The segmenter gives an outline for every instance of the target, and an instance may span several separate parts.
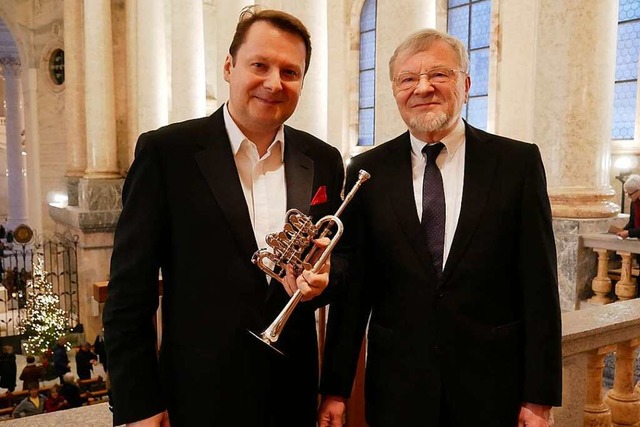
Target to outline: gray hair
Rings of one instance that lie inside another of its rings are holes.
[[[389,61],[389,69],[390,79],[393,80],[394,74],[394,65],[399,56],[406,54],[414,54],[427,49],[436,41],[441,41],[449,45],[459,58],[460,68],[463,72],[468,73],[469,69],[469,59],[467,50],[462,41],[455,37],[443,32],[431,28],[418,31],[408,36],[395,50]]]
[[[624,190],[627,194],[631,194],[639,190],[640,190],[640,175],[635,174],[631,174],[625,182],[624,185]]]
[[[63,380],[65,383],[72,384],[75,382],[75,375],[73,374],[74,373],[68,372],[63,375]]]

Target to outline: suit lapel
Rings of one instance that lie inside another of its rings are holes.
[[[294,139],[290,130],[285,126],[285,149],[284,158],[286,182],[287,202],[287,209],[291,209],[295,208],[308,215],[311,201],[314,172],[314,161],[303,152],[304,141]]]
[[[408,131],[397,139],[397,143],[391,142],[387,143],[389,152],[386,164],[387,172],[384,176],[388,177],[388,186],[386,192],[389,196],[399,223],[412,247],[418,256],[420,262],[428,274],[435,276],[432,259],[427,247],[425,233],[417,214],[415,199],[413,192],[413,186],[410,139]]]
[[[485,208],[489,196],[499,157],[499,147],[488,139],[486,134],[477,130],[465,123],[466,131],[465,165],[463,187],[463,194],[459,219],[449,255],[444,270],[441,285],[446,284],[471,239]]]
[[[204,134],[199,142],[204,149],[194,154],[196,161],[227,222],[238,242],[244,256],[249,260],[258,248],[255,239],[246,201],[242,189],[228,135],[224,124],[223,111],[224,105],[211,116],[211,131]]]

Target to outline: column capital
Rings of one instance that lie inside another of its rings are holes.
[[[6,77],[19,77],[21,70],[21,63],[19,57],[11,55],[7,55],[5,56],[0,56],[0,74]]]

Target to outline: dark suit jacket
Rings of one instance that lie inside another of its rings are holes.
[[[317,394],[318,361],[314,310],[325,301],[321,297],[297,307],[277,343],[286,356],[282,357],[247,332],[263,330],[284,306],[288,297],[280,284],[274,281],[269,287],[264,273],[250,261],[257,247],[225,125],[220,109],[210,117],[175,124],[141,135],[136,150],[136,155],[123,189],[123,210],[116,230],[107,300],[103,314],[115,424],[146,418],[168,407],[172,426],[219,425],[225,419],[231,425],[252,427],[269,425],[271,418],[279,417],[280,425],[314,425]],[[285,126],[285,168],[288,208],[297,208],[317,219],[338,209],[345,171],[338,150],[305,133]],[[159,360],[155,350],[156,340],[152,320],[158,305],[158,268],[163,274],[162,320],[163,337]],[[329,202],[310,207],[313,195],[324,184]],[[338,261],[332,264],[331,284],[336,284]],[[193,406],[196,399],[207,406],[194,411]]]
[[[341,242],[352,255],[353,274],[338,302],[331,304],[321,386],[321,393],[345,396],[350,394],[360,343],[370,315],[365,386],[367,422],[374,427],[436,426],[442,401],[456,426],[515,427],[520,402],[559,405],[561,397],[561,335],[554,237],[543,167],[537,147],[483,132],[467,125],[464,184],[460,217],[441,281],[437,280],[413,198],[409,133],[405,134],[351,160],[346,187],[352,184],[359,169],[366,169],[373,176],[357,194],[344,220],[345,234]]]

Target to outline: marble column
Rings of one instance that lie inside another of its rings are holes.
[[[23,116],[25,120],[24,128],[26,145],[26,166],[28,173],[27,185],[29,226],[38,233],[43,232],[44,228],[43,206],[47,206],[47,200],[43,197],[41,181],[40,142],[40,129],[38,95],[38,74],[39,70],[35,67],[24,70],[21,81],[23,85],[22,94],[24,107],[23,108]]]
[[[218,106],[217,91],[217,85],[219,80],[223,80],[222,75],[222,66],[218,67],[218,54],[219,50],[226,51],[225,46],[219,46],[218,40],[217,19],[217,7],[213,0],[203,0],[203,24],[204,38],[206,42],[204,46],[205,52],[205,70],[206,92],[206,113],[210,114],[216,110]]]
[[[585,218],[599,218],[612,217],[619,211],[619,207],[609,200],[616,194],[609,181],[611,138],[610,134],[615,66],[617,1],[595,1],[569,0],[562,2],[554,0],[538,1],[534,71],[533,75],[535,91],[533,95],[533,141],[539,145],[545,162],[549,192],[554,217]],[[576,31],[566,31],[571,27]]]
[[[131,99],[130,108],[131,134],[134,143],[140,133],[158,128],[168,123],[168,81],[167,66],[164,0],[140,0],[126,2],[127,36],[127,53],[129,81],[129,88],[128,95]]]
[[[204,116],[206,111],[205,57],[204,44],[203,13],[203,5],[202,0],[172,0],[172,28],[171,87],[171,121],[175,122]]]
[[[85,80],[87,155],[87,165],[84,177],[91,178],[118,178],[115,111],[113,47],[112,41],[111,5],[110,0],[85,0],[84,4]]]
[[[84,47],[83,2],[67,0],[64,3],[64,31],[65,65],[65,122],[67,158],[67,169],[66,176],[78,178],[84,175],[86,168],[86,142],[84,92],[84,75],[83,71],[84,61]]]
[[[24,138],[24,125],[20,59],[16,56],[0,57],[0,63],[5,85],[6,117],[6,125],[8,188],[8,210],[7,229],[14,229],[17,225],[28,222],[27,175],[25,154],[27,149],[23,146]]]
[[[296,111],[288,121],[290,125],[304,130],[323,140],[327,140],[328,74],[328,24],[327,19],[328,13],[326,1],[304,2],[293,0],[282,0],[282,9],[299,18],[306,27],[311,35],[312,49],[312,55],[309,69],[306,75],[300,99]]]

